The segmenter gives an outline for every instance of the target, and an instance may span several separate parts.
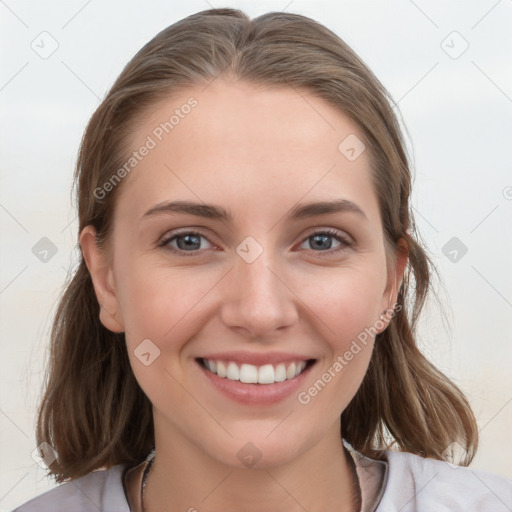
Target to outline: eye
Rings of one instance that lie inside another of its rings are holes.
[[[329,254],[341,251],[345,249],[353,246],[352,242],[345,236],[335,230],[329,229],[324,229],[326,230],[317,231],[311,234],[304,240],[303,244],[309,242],[311,247],[314,249],[320,249],[320,251],[314,250],[314,252],[325,252]],[[332,250],[332,238],[336,239],[339,243],[338,247]]]
[[[159,243],[159,247],[163,247],[173,252],[175,252],[188,256],[198,252],[201,247],[201,239],[207,240],[202,234],[192,231],[187,231],[165,238]],[[171,245],[173,241],[176,242],[176,246]]]
[[[166,237],[157,245],[163,248],[179,255],[188,256],[197,255],[204,250],[209,249],[201,246],[201,241],[206,240],[208,244],[212,245],[205,236],[198,232],[194,231],[186,231]],[[328,254],[336,253],[353,246],[352,242],[348,237],[333,229],[324,229],[311,234],[302,242],[301,246],[305,243],[309,242],[314,252],[322,252]],[[333,237],[338,243],[338,247],[332,249],[332,241]]]

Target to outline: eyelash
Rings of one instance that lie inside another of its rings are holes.
[[[331,255],[342,251],[349,248],[353,248],[354,243],[346,237],[342,235],[336,230],[327,228],[327,229],[316,231],[310,234],[303,239],[300,245],[310,238],[319,235],[325,235],[333,237],[342,244],[339,248],[322,251],[312,251],[314,252],[326,255]],[[185,231],[162,239],[158,244],[158,246],[167,250],[180,256],[193,256],[198,254],[202,251],[185,251],[171,247],[167,244],[176,238],[187,235],[193,235],[202,237],[209,241],[208,238],[201,233],[196,231]]]

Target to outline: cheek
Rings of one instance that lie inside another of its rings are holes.
[[[191,280],[188,273],[159,268],[146,266],[143,271],[135,265],[123,269],[126,277],[120,286],[121,306],[125,328],[127,348],[132,368],[139,385],[157,408],[165,408],[170,403],[180,403],[183,408],[190,403],[179,382],[183,382],[187,343],[202,328],[199,304],[202,298],[212,285],[208,279],[202,279],[198,276]]]
[[[310,408],[311,418],[318,414],[326,414],[324,409],[328,407],[333,419],[341,413],[356,393],[365,375],[372,353],[377,324],[381,313],[380,308],[382,296],[379,292],[382,278],[374,272],[351,269],[343,269],[343,271],[330,273],[329,279],[321,279],[317,275],[316,286],[311,286],[311,279],[301,295],[302,300],[309,305],[314,313],[310,318],[315,318],[315,331],[321,333],[325,349],[325,357],[320,362],[317,372],[305,383],[297,397],[299,403]]]
[[[330,342],[331,347],[338,352],[344,351],[352,339],[356,337],[367,328],[373,327],[379,318],[382,298],[381,290],[384,286],[382,276],[378,274],[369,266],[357,268],[324,269],[323,273],[316,271],[314,275],[298,276],[296,281],[300,299],[312,311],[307,313],[312,320],[316,317],[316,325]]]
[[[144,258],[130,260],[124,259],[118,267],[116,286],[128,342],[132,346],[147,338],[153,340],[158,346],[168,349],[180,349],[175,344],[190,337],[213,315],[218,314],[224,302],[222,296],[223,290],[230,287],[230,276],[223,276],[226,270],[199,265],[193,268],[172,268],[144,263]],[[289,298],[295,305],[303,322],[315,331],[310,335],[327,339],[334,353],[344,352],[352,339],[368,328],[374,325],[380,314],[381,297],[379,293],[381,276],[375,273],[373,261],[372,265],[339,268],[329,267],[309,268],[307,272],[297,268],[285,273],[284,280],[292,284]]]
[[[218,273],[203,271],[198,267],[194,270],[179,269],[145,264],[142,258],[140,260],[126,261],[118,268],[118,295],[124,323],[128,348],[132,351],[145,339],[150,339],[162,351],[180,352],[181,349],[192,336],[201,329],[201,322],[205,322],[204,306],[208,292],[214,288],[219,279]]]

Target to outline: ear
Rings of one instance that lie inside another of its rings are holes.
[[[97,234],[95,229],[92,225],[88,225],[82,231],[80,235],[80,244],[85,262],[92,279],[96,296],[100,306],[100,320],[103,325],[112,332],[119,333],[124,332],[124,323],[122,318],[120,305],[117,298],[114,286],[113,271],[107,253],[99,248],[97,242]]]
[[[384,327],[378,331],[380,333],[386,329],[394,315],[398,294],[402,283],[403,277],[408,260],[408,246],[406,240],[402,238],[398,241],[395,253],[395,263],[388,268],[387,285],[382,297],[381,323],[385,323]]]

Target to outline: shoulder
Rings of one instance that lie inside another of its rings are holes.
[[[107,470],[94,471],[80,478],[67,482],[36,497],[16,508],[12,512],[101,512],[130,512],[122,484],[122,477],[125,467],[124,465],[116,465]]]
[[[483,512],[510,512],[512,508],[512,480],[479,470],[451,465],[446,462],[432,459],[426,459],[410,453],[385,451],[388,464],[388,473],[386,487],[377,511],[382,512],[397,510],[404,512],[442,512],[446,511]]]

